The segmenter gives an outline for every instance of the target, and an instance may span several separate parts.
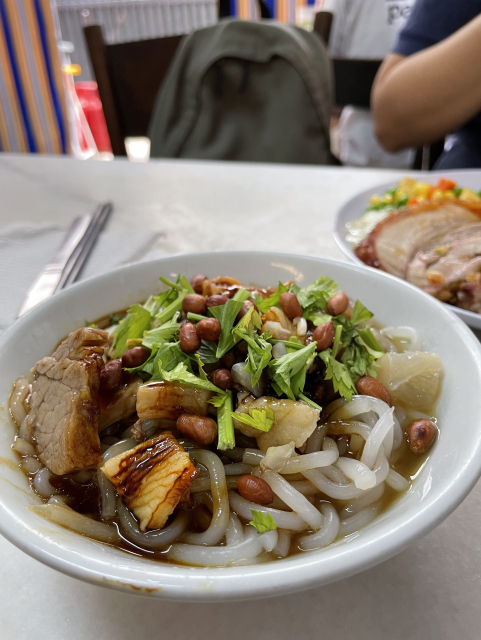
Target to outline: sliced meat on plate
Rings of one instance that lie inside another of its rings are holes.
[[[376,267],[401,278],[405,278],[409,263],[420,250],[427,251],[440,243],[440,239],[449,232],[459,227],[469,223],[479,222],[480,218],[466,206],[448,203],[438,204],[431,204],[417,206],[401,212],[391,215],[377,225],[369,235],[355,250],[356,255],[364,262],[370,266]]]
[[[439,243],[429,251],[419,251],[408,266],[406,277],[408,281],[443,301],[450,302],[459,306],[479,313],[481,309],[481,287],[480,283],[481,261],[481,222],[461,226],[440,238]]]
[[[91,328],[81,328],[72,333],[63,341],[52,355],[39,361],[32,370],[33,380],[28,423],[40,459],[53,473],[61,475],[96,465],[101,461],[100,443],[98,433],[98,421],[99,415],[98,394],[104,351],[110,337],[106,332]]]

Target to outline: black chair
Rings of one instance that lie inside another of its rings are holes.
[[[83,28],[98,88],[113,152],[117,156],[126,156],[124,140],[126,136],[146,136],[155,101],[160,87],[166,75],[171,62],[183,36],[177,36],[109,45],[104,42],[101,26],[94,25]]]

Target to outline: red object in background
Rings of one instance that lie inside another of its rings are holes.
[[[112,152],[109,136],[96,82],[92,81],[75,82],[75,89],[97,147],[99,152]]]

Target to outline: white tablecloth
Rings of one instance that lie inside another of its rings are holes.
[[[168,603],[111,591],[76,581],[38,563],[0,537],[0,638],[7,640],[85,640],[143,640],[157,638],[173,640],[413,640],[478,640],[481,636],[481,489],[479,483],[464,503],[440,527],[400,555],[353,578],[307,592],[261,601],[199,605]],[[397,178],[402,174],[391,171],[168,161],[138,165],[120,161],[112,163],[83,162],[67,159],[0,156],[0,234],[13,226],[65,228],[74,217],[91,211],[99,201],[112,199],[116,209],[85,271],[85,276],[121,263],[169,252],[243,248],[297,252],[344,259],[330,235],[334,213],[343,200],[368,187]],[[5,304],[16,276],[0,270],[0,299]],[[23,287],[30,276],[22,271]]]

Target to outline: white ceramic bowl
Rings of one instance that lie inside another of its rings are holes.
[[[0,336],[0,402],[2,407],[0,419],[0,532],[27,553],[48,565],[75,577],[109,587],[160,598],[193,601],[248,598],[279,595],[323,584],[354,574],[394,555],[438,525],[467,495],[481,473],[481,348],[471,331],[441,303],[402,281],[383,273],[361,267],[316,258],[276,253],[222,252],[179,256],[129,266],[79,284],[56,296],[35,309]],[[357,297],[373,312],[382,324],[412,325],[424,336],[426,348],[441,356],[445,372],[438,412],[441,435],[410,491],[358,535],[319,551],[307,552],[276,562],[244,567],[208,569],[174,566],[137,557],[81,536],[45,520],[26,508],[40,501],[31,490],[11,448],[14,430],[7,413],[7,401],[14,379],[27,373],[36,360],[50,353],[62,337],[83,324],[145,298],[161,289],[158,276],[178,272],[191,276],[199,273],[235,276],[245,283],[268,285],[291,279],[304,286],[322,274],[332,276],[350,296]]]

